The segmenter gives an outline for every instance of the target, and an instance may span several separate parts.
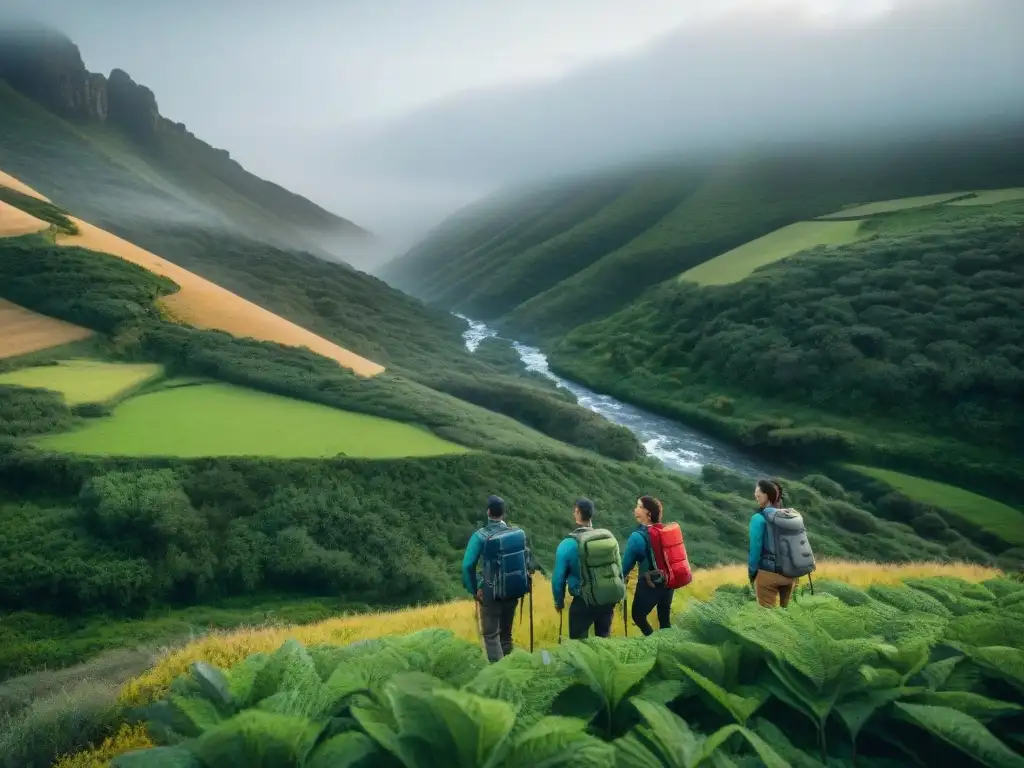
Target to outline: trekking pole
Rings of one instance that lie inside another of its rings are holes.
[[[813,579],[812,578],[810,573],[808,573],[808,580],[812,596],[814,595]]]
[[[624,632],[624,636],[628,638],[628,620],[627,616],[628,612],[628,592],[624,595],[623,604],[623,616]]]
[[[474,622],[478,637],[478,641],[486,654],[486,645],[483,637],[480,619],[480,605],[474,596],[475,622]]]
[[[534,649],[534,620],[532,592],[532,586],[529,595],[529,607],[530,619],[529,623],[530,639],[530,652],[533,653]]]
[[[561,644],[562,637],[563,621],[563,617],[564,607],[563,611],[559,611],[559,621],[558,640],[558,644]]]

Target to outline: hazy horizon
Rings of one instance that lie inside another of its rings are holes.
[[[672,152],[704,155],[758,141],[816,139],[914,130],[1024,111],[1019,84],[1024,77],[1024,4],[1018,0],[635,0],[629,5],[611,0],[568,0],[553,7],[536,0],[480,4],[465,0],[434,0],[428,3],[308,0],[297,5],[256,8],[231,0],[208,7],[196,1],[124,6],[111,0],[94,0],[88,9],[65,0],[8,0],[8,13],[54,25],[76,41],[90,70],[123,69],[155,92],[162,112],[213,145],[227,149],[247,169],[305,196],[380,236],[397,253],[455,209],[504,187]]]

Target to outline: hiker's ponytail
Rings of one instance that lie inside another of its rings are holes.
[[[663,506],[661,501],[653,496],[645,495],[640,498],[640,503],[650,515],[652,524],[656,524],[662,522]]]
[[[785,492],[782,485],[780,481],[774,480],[773,482],[778,491],[778,496],[776,502],[774,502],[780,506],[783,505]]]
[[[757,480],[757,485],[761,492],[765,494],[770,505],[774,506],[781,503],[783,498],[784,492],[780,482],[765,479]]]

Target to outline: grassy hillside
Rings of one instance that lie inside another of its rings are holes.
[[[362,359],[348,350],[382,360],[414,389],[411,400],[450,401],[436,392],[453,394],[477,405],[511,416],[558,439],[623,459],[640,458],[643,449],[629,432],[560,397],[503,359],[490,363],[470,356],[461,340],[462,321],[432,309],[363,273],[307,255],[199,229],[175,229],[171,237],[143,237],[142,241],[174,248],[174,242],[197,248],[207,259],[182,259],[183,266],[196,265],[219,283],[214,285],[178,265],[74,218],[82,230],[75,238],[57,235],[63,246],[81,243],[92,248],[110,249],[133,263],[74,247],[55,247],[45,238],[0,238],[0,270],[8,282],[0,289],[0,298],[116,336],[130,321],[153,313],[145,307],[156,298],[165,314],[205,327],[221,328],[243,335],[307,346],[350,365]],[[120,313],[108,302],[129,298],[138,306]],[[91,285],[96,295],[89,302],[80,297],[81,285]],[[38,200],[25,196],[19,204],[38,204]],[[438,424],[434,416],[417,423]],[[314,397],[323,400],[326,395],[320,390]],[[331,377],[334,372],[315,363]],[[254,302],[240,298],[244,291]],[[234,286],[239,294],[224,292]],[[138,333],[130,343],[138,346]],[[371,373],[381,368],[373,362]]]
[[[1024,215],[1019,200],[989,205],[920,208],[876,216],[861,223],[859,243],[814,249],[761,268],[737,284],[704,286],[673,280],[647,293],[641,302],[600,322],[578,328],[553,349],[553,366],[603,389],[711,429],[760,450],[783,453],[810,461],[855,457],[861,463],[924,473],[934,478],[1012,498],[1024,477],[1020,472],[1024,370],[1024,326],[1019,308],[1024,302],[1024,252],[1019,234]]]
[[[1019,142],[1024,126],[982,127],[968,135],[946,135],[858,146],[803,146],[799,148],[763,148],[715,162],[616,172],[504,196],[470,208],[443,224],[407,254],[378,270],[383,279],[428,301],[485,320],[498,320],[504,328],[525,337],[554,339],[572,327],[606,315],[629,304],[646,289],[718,255],[789,224],[830,214],[846,206],[904,196],[1019,185],[1024,166],[1014,148]]]
[[[117,732],[96,748],[63,759],[61,768],[95,767],[128,752],[170,743],[163,753],[136,752],[131,759],[144,766],[176,756],[187,764],[206,766],[228,758],[243,763],[276,742],[282,754],[264,765],[296,764],[283,735],[305,733],[314,753],[297,764],[318,766],[334,753],[385,764],[405,754],[403,765],[454,760],[475,744],[467,765],[728,765],[737,760],[769,765],[854,764],[898,764],[910,753],[926,761],[954,750],[960,763],[1013,766],[1021,761],[1014,736],[1024,711],[1015,663],[1020,653],[1020,584],[992,574],[936,570],[922,578],[913,567],[872,576],[837,564],[812,597],[804,592],[789,610],[769,613],[751,604],[734,572],[698,571],[694,582],[703,602],[678,606],[674,628],[646,639],[618,639],[556,644],[557,623],[541,582],[535,627],[540,653],[517,651],[494,666],[484,662],[469,601],[391,614],[333,620],[311,626],[241,632],[202,639],[160,661],[151,671],[128,683],[106,709],[96,705],[92,733]],[[146,711],[149,722],[122,726],[126,706],[163,702]],[[414,761],[407,752],[416,744],[429,745],[428,761]],[[526,642],[525,628],[517,628],[517,647]],[[339,718],[328,735],[322,732],[330,717]],[[247,740],[231,738],[245,727]]]

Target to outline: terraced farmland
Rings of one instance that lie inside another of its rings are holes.
[[[908,498],[946,510],[971,522],[1014,545],[1024,546],[1024,513],[998,501],[949,485],[884,469],[857,465],[847,465],[852,469],[862,474],[885,482]]]
[[[111,363],[94,360],[79,359],[62,361],[57,365],[36,367],[17,370],[0,376],[0,384],[4,384],[53,390],[62,394],[68,405],[87,403],[108,403],[160,376],[163,372],[162,366],[154,364],[133,364]]]
[[[839,245],[852,242],[857,239],[860,221],[824,222],[818,221],[798,222],[779,229],[742,245],[684,272],[678,279],[705,285],[719,285],[737,282],[748,276],[757,268],[791,256],[803,250],[820,245]]]
[[[224,456],[270,456],[284,458],[321,458],[342,455],[367,458],[429,456],[463,452],[467,449],[439,438],[425,429],[398,422],[219,383],[165,388],[129,399],[117,406],[112,416],[90,420],[84,428],[39,439],[42,448],[63,452],[94,455],[203,457]]]

